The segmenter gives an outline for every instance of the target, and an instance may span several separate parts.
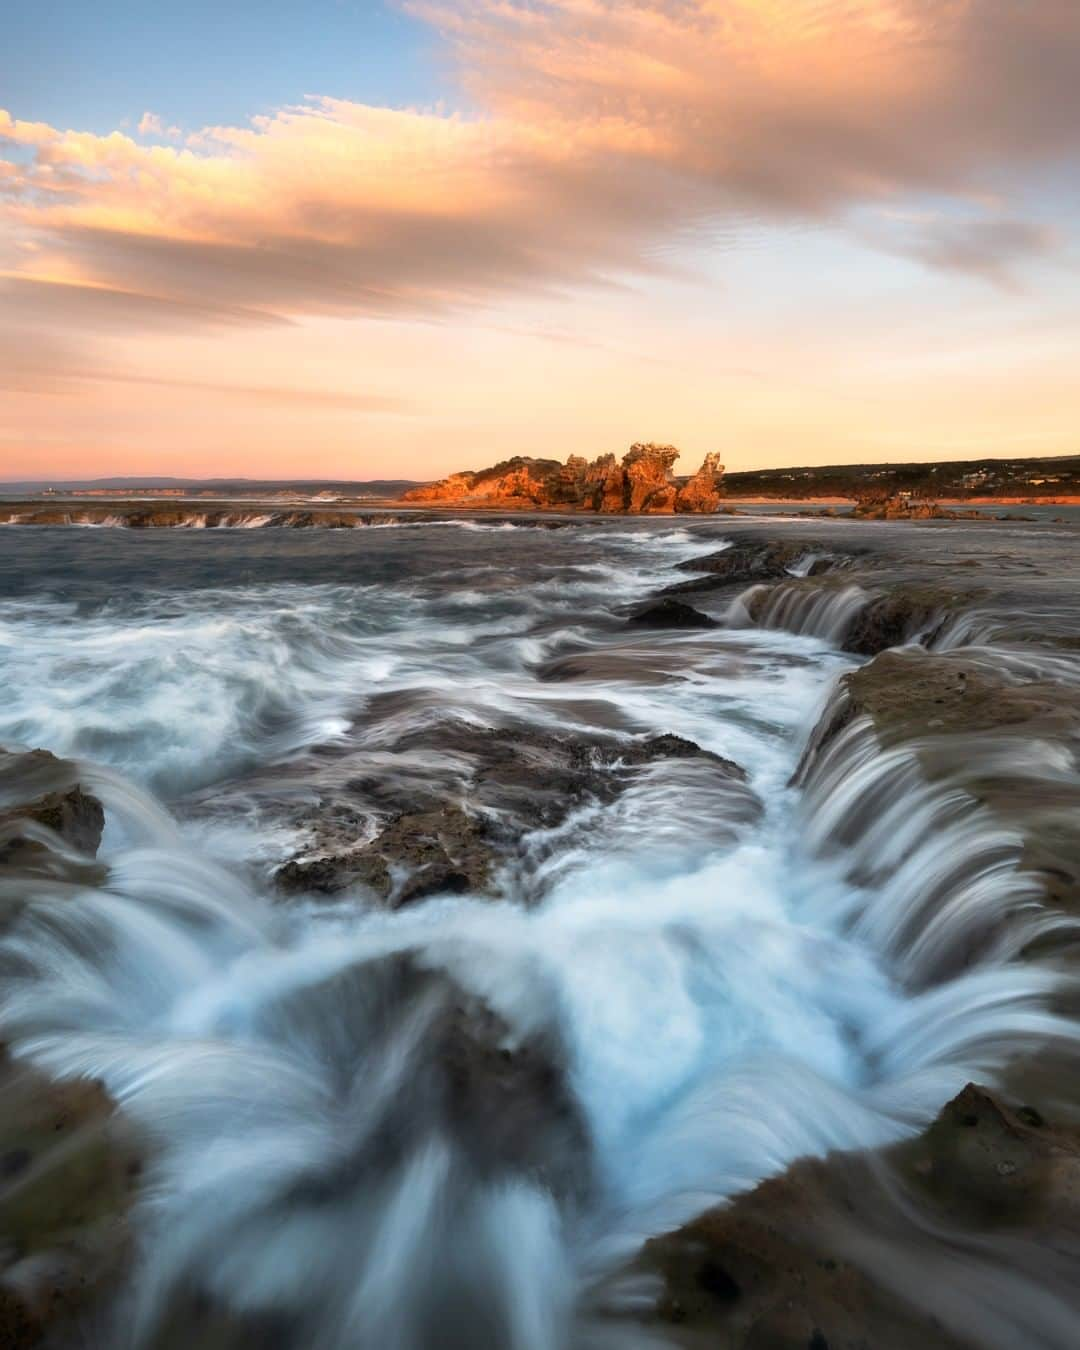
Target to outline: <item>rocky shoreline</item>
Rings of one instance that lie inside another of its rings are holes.
[[[1017,879],[974,923],[941,928],[964,907],[964,876],[923,877],[920,899],[895,935],[898,971],[920,990],[994,946],[1073,963],[1080,902],[1080,647],[1071,614],[1025,628],[1023,578],[1011,614],[1000,611],[977,562],[913,575],[882,550],[859,546],[856,527],[845,537],[743,533],[727,547],[679,565],[680,577],[618,617],[641,636],[732,622],[811,633],[832,622],[831,641],[864,662],[840,680],[810,737],[794,780],[809,808],[858,772],[866,788],[833,823],[852,874],[870,889],[913,859],[890,853],[880,831],[894,805],[873,766],[889,761],[916,776],[941,809],[927,828],[973,829],[990,818],[1011,836],[1001,869]],[[994,1346],[993,1309],[936,1291],[937,1283],[961,1289],[974,1268],[1004,1281],[1045,1261],[1056,1279],[1080,1254],[1080,1079],[1058,1060],[1014,1064],[994,1089],[968,1084],[920,1134],[882,1149],[799,1161],[746,1193],[647,1243],[617,1281],[643,1282],[634,1316],[677,1346],[760,1350],[977,1350]],[[561,828],[574,813],[611,803],[659,763],[708,780],[725,799],[724,827],[752,822],[759,806],[740,766],[674,734],[645,737],[526,732],[446,721],[386,743],[370,772],[340,772],[338,787],[295,817],[309,843],[275,872],[281,904],[353,896],[392,910],[441,894],[543,897],[520,843],[530,833]],[[99,1083],[55,1081],[2,1055],[0,1080],[9,1107],[0,1128],[0,1340],[12,1349],[63,1342],[66,1328],[114,1293],[134,1257],[131,1218],[146,1152]],[[528,1171],[564,1199],[589,1188],[589,1141],[545,1027],[515,1045],[497,1013],[444,977],[398,956],[361,971],[365,998],[424,1010],[438,1114],[481,1174]],[[34,900],[36,877],[78,885],[94,871],[106,813],[75,765],[40,750],[0,755],[0,924],[8,928]],[[213,1346],[272,1344],[276,1331],[236,1325],[192,1290],[165,1317],[154,1345],[179,1348],[192,1326]],[[388,1151],[407,1149],[412,1116],[407,1098],[384,1129]],[[1059,764],[1054,792],[1030,771],[1031,753]],[[549,657],[543,679],[572,679],[574,657]]]

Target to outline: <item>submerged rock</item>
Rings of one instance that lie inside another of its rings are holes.
[[[815,565],[820,564],[818,571],[827,570],[837,564],[829,548],[818,542],[807,540],[749,540],[738,542],[714,554],[688,560],[676,565],[678,570],[701,574],[688,581],[672,584],[661,591],[663,595],[713,591],[727,586],[746,585],[791,577],[791,568],[815,554]]]
[[[84,1079],[55,1081],[31,1066],[12,1061],[0,1045],[0,1345],[16,1350],[54,1340],[59,1330],[106,1295],[126,1271],[131,1245],[128,1214],[140,1171],[140,1156],[133,1134],[100,1083]],[[46,876],[64,881],[82,880],[84,868],[53,853],[57,841],[92,858],[99,846],[104,820],[102,804],[78,784],[78,767],[43,750],[22,753],[0,752],[0,920],[12,924],[23,910],[28,884]]]
[[[585,1117],[572,1090],[568,1059],[545,986],[530,987],[530,970],[520,971],[514,1004],[522,1009],[523,1026],[472,987],[485,981],[475,952],[428,940],[423,951],[397,952],[357,961],[318,982],[288,989],[262,1013],[261,1032],[287,1036],[307,1056],[326,1066],[335,1127],[332,1141],[306,1158],[285,1157],[279,1187],[209,1221],[215,1250],[226,1251],[238,1275],[239,1291],[196,1253],[189,1265],[169,1268],[151,1350],[184,1350],[196,1344],[219,1350],[285,1350],[338,1343],[342,1326],[353,1326],[364,1345],[374,1335],[355,1299],[358,1287],[393,1304],[393,1344],[474,1347],[519,1344],[504,1324],[484,1242],[485,1222],[511,1198],[527,1199],[556,1223],[560,1213],[572,1213],[587,1199],[592,1183],[591,1143]],[[269,1233],[283,1246],[287,1234],[302,1246],[318,1240],[318,1297],[292,1283],[279,1293],[262,1282],[244,1287],[245,1255],[260,1254]],[[407,1235],[413,1225],[431,1260],[411,1264]],[[505,1220],[496,1231],[499,1242],[528,1242],[530,1237]]]
[[[987,1345],[978,1322],[1001,1333],[999,1311],[966,1297],[963,1288],[977,1267],[984,1282],[1046,1276],[1046,1246],[1069,1250],[1080,1230],[1080,1129],[1050,1127],[1032,1107],[1011,1108],[984,1089],[969,1084],[919,1137],[883,1150],[802,1160],[750,1192],[645,1245],[638,1268],[659,1278],[659,1290],[647,1319],[663,1326],[672,1343],[688,1347],[726,1346],[731,1350],[874,1350],[956,1350]]]
[[[718,622],[700,611],[669,596],[641,608],[629,616],[628,623],[644,627],[657,628],[693,628],[700,629],[718,627]]]

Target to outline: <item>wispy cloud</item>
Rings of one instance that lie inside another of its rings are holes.
[[[1055,258],[1062,243],[1054,228],[1026,221],[1004,218],[970,219],[943,219],[933,218],[888,233],[891,246],[897,253],[908,256],[932,268],[949,269],[1007,289],[1016,289],[1020,284],[1025,268],[1036,261]]]

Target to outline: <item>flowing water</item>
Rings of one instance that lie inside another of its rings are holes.
[[[29,905],[0,941],[8,972],[0,1019],[11,1049],[56,1073],[97,1075],[152,1142],[134,1287],[106,1343],[135,1350],[167,1344],[193,1292],[241,1328],[266,1329],[288,1350],[420,1350],[424,1346],[542,1350],[645,1343],[640,1327],[612,1313],[612,1279],[646,1239],[810,1153],[874,1146],[915,1131],[970,1079],[990,1082],[1026,1049],[1076,1037],[1054,1000],[1064,976],[1017,954],[1052,925],[1022,867],[1020,842],[946,785],[928,786],[905,751],[881,755],[859,722],[791,784],[808,737],[852,659],[836,647],[859,591],[846,589],[795,615],[782,594],[758,627],[725,599],[717,629],[653,633],[625,625],[626,609],[670,578],[671,565],[723,546],[722,524],[590,523],[553,531],[511,524],[433,523],[339,532],[18,529],[0,539],[0,744],[43,747],[84,762],[83,780],[107,806],[103,881],[34,882]],[[456,893],[390,912],[357,892],[281,900],[272,873],[286,857],[314,846],[304,814],[347,778],[409,773],[457,791],[464,777],[452,754],[424,750],[424,734],[453,718],[476,726],[633,742],[671,732],[744,767],[749,783],[736,790],[700,761],[656,760],[614,802],[589,804],[523,841],[529,864],[504,900]],[[534,1070],[506,1084],[472,1065],[461,1018],[491,1017],[503,1052],[525,1051]],[[464,1056],[462,1103],[448,1113],[435,1087],[441,1056]],[[1067,775],[1070,766],[1033,754],[1032,775]]]

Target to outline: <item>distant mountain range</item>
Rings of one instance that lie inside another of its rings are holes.
[[[419,485],[419,480],[263,480],[232,477],[204,479],[151,476],[124,476],[87,479],[0,481],[0,495],[41,495],[45,493],[161,493],[192,495],[236,496],[279,494],[313,496],[322,493],[353,497],[379,497],[394,498]]]

